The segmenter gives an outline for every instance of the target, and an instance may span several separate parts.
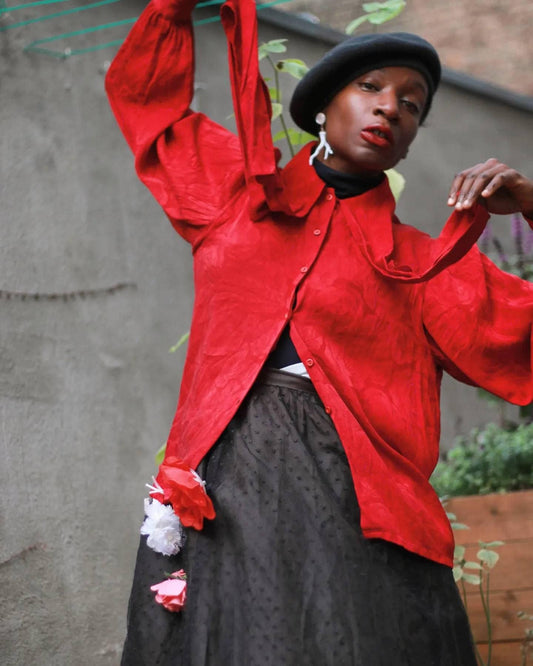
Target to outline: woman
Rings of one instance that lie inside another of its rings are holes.
[[[522,405],[533,399],[530,356],[533,286],[499,271],[474,245],[491,212],[533,214],[533,182],[493,159],[455,177],[448,202],[455,209],[437,240],[398,222],[384,171],[405,157],[429,108],[441,75],[435,50],[418,36],[401,34],[355,38],[333,49],[298,85],[290,109],[299,126],[320,136],[320,143],[307,145],[284,169],[278,168],[270,133],[270,101],[258,69],[254,1],[230,0],[220,10],[230,52],[230,69],[238,137],[189,107],[193,91],[192,0],[153,0],[132,30],[108,73],[107,88],[115,115],[135,155],[137,170],[180,234],[191,243],[195,262],[196,301],[178,408],[169,437],[165,460],[153,485],[143,532],[155,543],[153,524],[169,502],[187,529],[185,546],[177,556],[155,555],[141,539],[122,664],[251,665],[403,665],[475,666],[469,627],[452,578],[453,538],[447,518],[428,481],[438,457],[440,379],[444,371]],[[170,613],[154,603],[150,586],[182,565],[187,573],[187,602],[181,614]],[[176,553],[182,535],[165,529],[158,550]]]

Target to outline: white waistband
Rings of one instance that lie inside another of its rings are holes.
[[[309,375],[304,364],[301,362],[292,364],[279,369],[288,372],[297,376],[304,377],[310,379]]]

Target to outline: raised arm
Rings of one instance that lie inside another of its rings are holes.
[[[191,14],[197,0],[154,0],[146,8],[134,26],[109,69],[106,79],[106,90],[119,125],[134,154],[137,173],[166,212],[176,229],[190,242],[198,242],[213,222],[219,218],[243,180],[243,160],[237,137],[202,114],[190,110],[194,89],[194,48]]]

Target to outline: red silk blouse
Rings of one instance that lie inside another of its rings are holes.
[[[284,169],[279,168],[270,130],[270,102],[257,63],[256,9],[253,0],[230,0],[220,9],[229,47],[230,70],[238,136],[189,108],[193,93],[192,0],[158,1],[147,6],[117,55],[107,75],[106,85],[113,111],[134,155],[138,175],[151,191],[178,232],[191,244],[194,257],[195,305],[178,406],[167,444],[167,457],[175,456],[194,468],[220,436],[248,392],[288,321],[291,337],[345,448],[361,510],[361,526],[366,537],[386,539],[437,562],[452,565],[453,537],[448,520],[428,480],[437,461],[439,446],[439,392],[442,370],[520,405],[532,401],[531,324],[533,317],[533,285],[498,270],[474,245],[488,218],[485,208],[452,214],[437,240],[397,220],[387,181],[360,196],[339,200],[308,164],[310,146],[305,147]]]

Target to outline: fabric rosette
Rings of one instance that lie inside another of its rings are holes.
[[[171,612],[178,612],[183,609],[186,599],[187,584],[186,579],[186,575],[183,569],[173,573],[170,578],[157,584],[152,585],[150,589],[156,593],[155,601]]]
[[[204,519],[214,519],[215,513],[213,505],[205,490],[205,483],[193,469],[175,457],[171,456],[162,462],[154,485],[151,489],[150,496],[163,504],[171,504],[174,512],[179,518],[183,526],[192,527],[198,530],[202,530]]]
[[[183,542],[183,529],[179,519],[174,512],[172,507],[161,503],[157,500],[152,498],[145,498],[144,503],[144,507],[145,519],[140,529],[140,533],[147,536],[147,545],[153,550],[168,556],[177,554],[179,551]]]

